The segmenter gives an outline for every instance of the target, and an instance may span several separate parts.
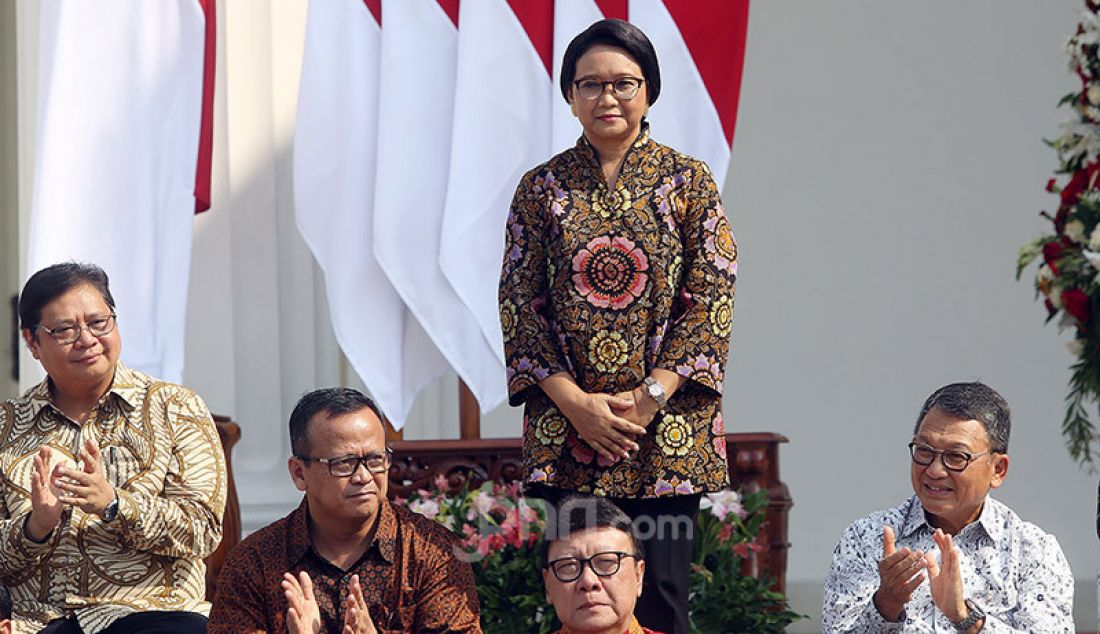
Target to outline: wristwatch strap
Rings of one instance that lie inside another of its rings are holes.
[[[965,632],[969,630],[986,616],[984,612],[979,606],[969,599],[965,599],[965,604],[969,612],[967,617],[957,622],[952,622],[955,629],[960,632]]]
[[[647,376],[644,380],[647,392],[655,401],[659,408],[663,409],[667,403],[667,394],[663,386],[657,380],[650,376]]]
[[[107,506],[104,511],[103,518],[104,522],[112,522],[117,516],[119,508],[119,499],[116,493],[116,497]]]

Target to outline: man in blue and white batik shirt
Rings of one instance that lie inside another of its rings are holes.
[[[1072,633],[1073,575],[1056,539],[987,494],[1003,483],[1007,474],[1010,415],[1006,401],[996,392],[982,383],[960,383],[939,388],[923,405],[911,445],[911,483],[916,494],[897,507],[873,513],[848,527],[836,548],[824,591],[823,626],[824,632],[1013,632]]]

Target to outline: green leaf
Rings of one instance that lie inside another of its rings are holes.
[[[1071,92],[1071,93],[1065,95],[1057,102],[1057,107],[1061,107],[1067,104],[1070,104],[1080,99],[1082,93],[1075,93]]]
[[[1040,255],[1042,251],[1042,246],[1052,238],[1049,236],[1041,236],[1034,239],[1020,248],[1018,258],[1016,272],[1016,279],[1019,280],[1024,269]]]

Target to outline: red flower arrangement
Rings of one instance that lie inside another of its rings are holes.
[[[1062,428],[1071,457],[1083,464],[1093,463],[1096,430],[1084,405],[1100,400],[1100,321],[1097,317],[1100,302],[1100,124],[1100,1],[1086,0],[1081,22],[1066,44],[1071,69],[1080,80],[1080,88],[1062,98],[1058,105],[1072,108],[1072,116],[1062,124],[1062,135],[1046,142],[1057,152],[1059,159],[1058,177],[1048,180],[1045,190],[1059,195],[1057,211],[1052,215],[1044,210],[1041,215],[1050,221],[1051,232],[1038,237],[1020,249],[1017,271],[1017,280],[1032,262],[1042,257],[1034,279],[1036,297],[1042,297],[1048,322],[1057,318],[1060,328],[1073,330],[1074,338],[1067,346],[1077,359],[1072,365]],[[1057,185],[1064,178],[1065,186]]]

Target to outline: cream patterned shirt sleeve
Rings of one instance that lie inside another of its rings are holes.
[[[205,598],[205,558],[220,544],[227,483],[224,457],[217,431],[204,403],[194,392],[178,385],[159,381],[118,364],[112,386],[87,421],[80,425],[63,415],[51,402],[47,381],[40,384],[19,398],[6,402],[0,412],[0,581],[11,589],[15,613],[21,618],[41,625],[68,612],[76,615],[85,632],[95,634],[117,619],[137,611],[155,610],[209,612]],[[115,487],[120,501],[118,518],[110,522],[76,508],[66,508],[59,524],[44,544],[34,544],[23,535],[22,524],[31,509],[29,490],[34,455],[42,445],[50,446],[56,459],[76,462],[82,443],[91,436],[98,440],[105,477]]]

